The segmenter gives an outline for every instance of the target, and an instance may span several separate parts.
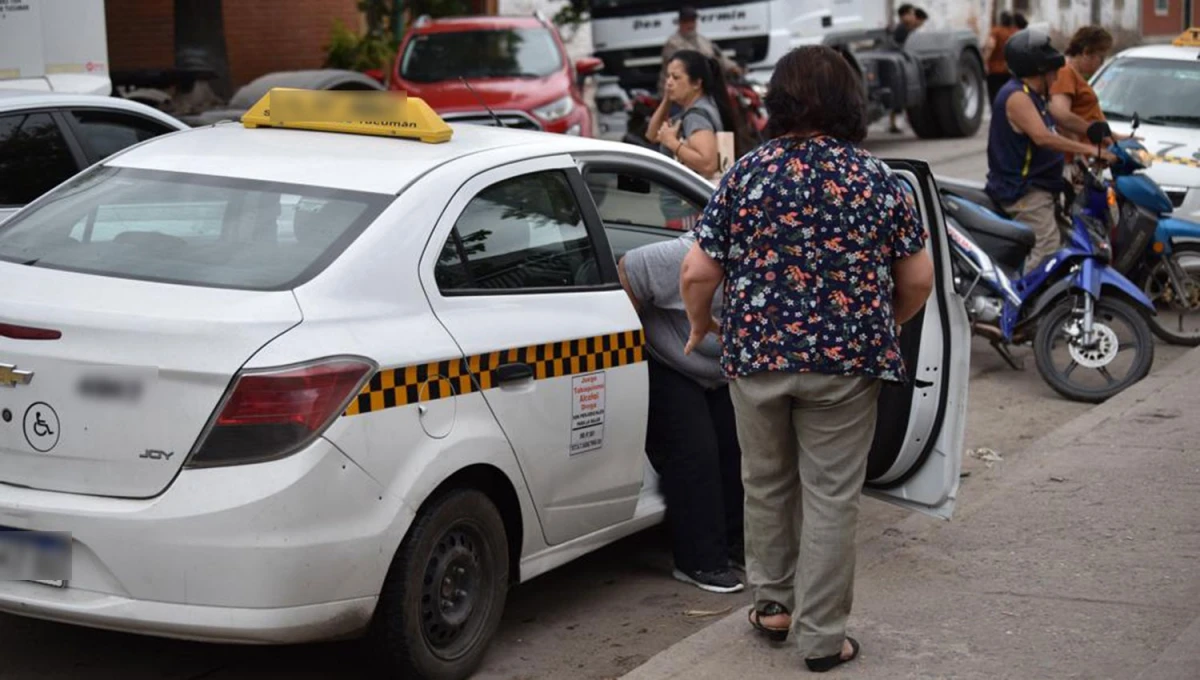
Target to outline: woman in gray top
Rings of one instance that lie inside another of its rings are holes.
[[[680,292],[680,266],[695,241],[690,233],[675,239],[634,249],[621,258],[618,268],[621,281],[642,320],[649,352],[649,417],[646,448],[649,459],[660,475],[675,566],[674,578],[711,592],[728,593],[741,591],[745,586],[730,566],[744,564],[742,530],[743,492],[740,474],[741,456],[729,386],[719,364],[721,348],[716,336],[710,333],[692,353],[685,355],[683,349],[691,329]],[[722,313],[719,295],[711,308],[715,318]]]
[[[666,95],[648,124],[647,139],[700,175],[710,177],[717,173],[719,166],[717,132],[736,130],[732,108],[719,62],[692,50],[683,50],[674,54],[667,66]],[[670,114],[676,108],[680,113],[676,117]]]

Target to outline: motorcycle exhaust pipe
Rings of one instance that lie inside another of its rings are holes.
[[[998,342],[1003,342],[1004,338],[1003,333],[999,327],[989,324],[974,322],[972,325],[972,332],[991,341]]]

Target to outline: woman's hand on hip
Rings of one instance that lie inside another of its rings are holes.
[[[690,355],[693,350],[702,342],[709,333],[712,333],[719,336],[720,332],[720,324],[718,320],[710,317],[708,327],[699,327],[692,325],[689,337],[684,349],[685,355]]]

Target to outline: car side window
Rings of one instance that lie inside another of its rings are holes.
[[[49,113],[22,113],[0,116],[0,206],[24,206],[77,173],[79,168],[58,125]]]
[[[705,205],[696,203],[661,183],[628,172],[592,170],[587,173],[587,183],[605,226],[622,225],[657,228],[674,231],[687,231],[694,227],[703,211]]]
[[[86,110],[76,110],[71,113],[75,120],[79,135],[90,157],[95,161],[106,158],[128,147],[151,138],[174,131],[171,127],[143,117],[119,112]]]
[[[435,279],[441,292],[494,292],[596,286],[602,281],[595,248],[590,238],[578,203],[565,174],[560,171],[547,171],[512,178],[488,187],[473,198],[458,218],[435,266]]]

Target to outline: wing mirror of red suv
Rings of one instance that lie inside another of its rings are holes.
[[[604,66],[604,62],[600,59],[595,57],[585,57],[578,60],[575,65],[578,75],[582,77],[592,75],[602,70]]]

